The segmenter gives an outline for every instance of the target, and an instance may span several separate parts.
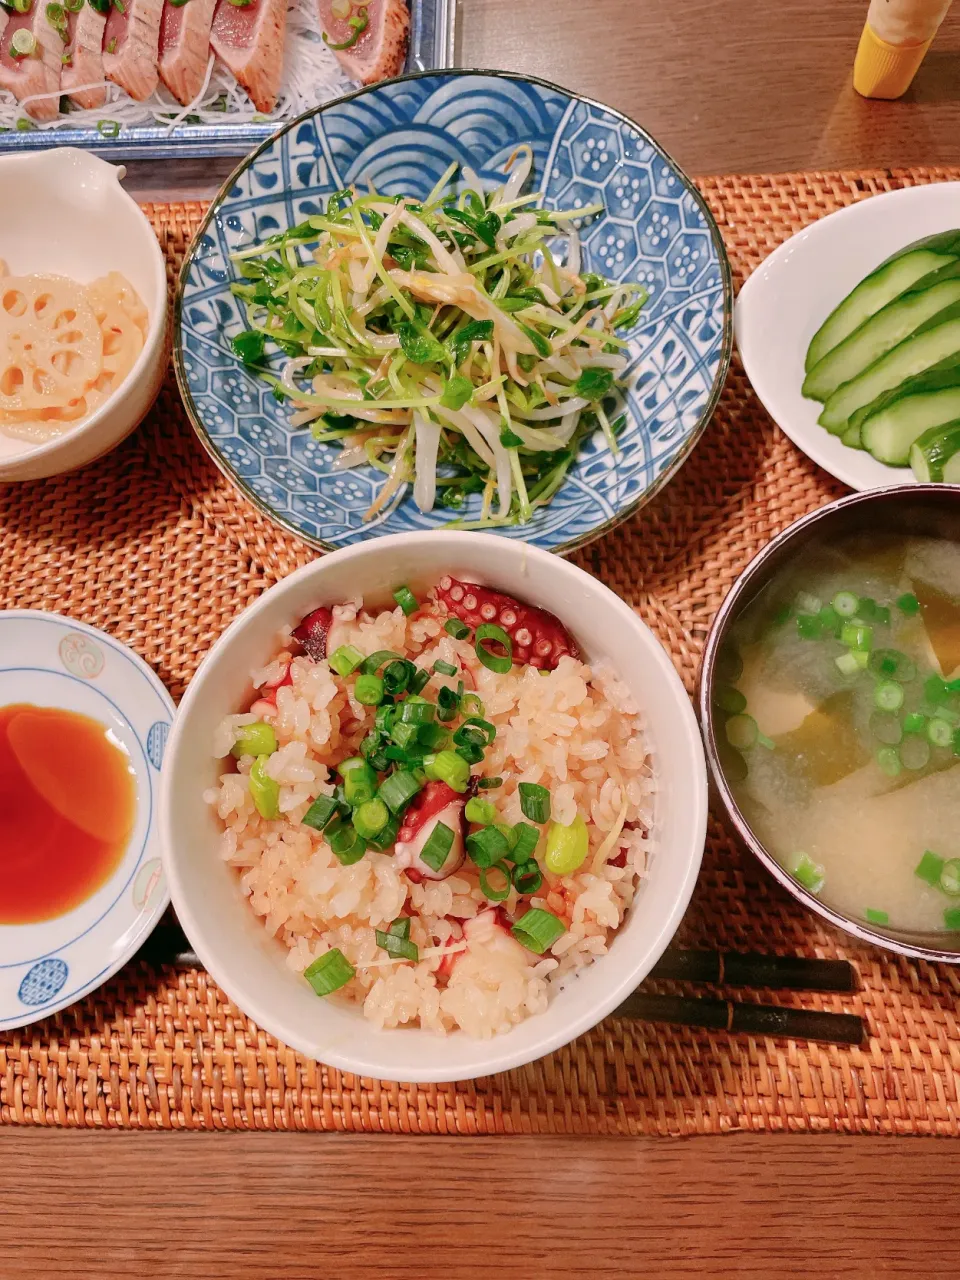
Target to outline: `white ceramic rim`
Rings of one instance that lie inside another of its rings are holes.
[[[136,954],[153,931],[170,903],[169,885],[165,883],[153,907],[140,913],[126,945],[114,960],[78,988],[71,991],[64,999],[54,998],[53,1002],[21,1020],[0,1020],[0,1032],[26,1027],[48,1018],[83,999],[110,979]],[[176,718],[176,706],[168,691],[156,674],[138,654],[105,632],[67,616],[34,609],[0,611],[0,620],[29,619],[61,623],[66,630],[81,632],[96,639],[97,643],[119,653],[133,664],[153,688],[169,712],[172,725]],[[144,849],[153,836],[159,846],[159,821],[162,775],[152,782],[154,803],[146,831]],[[68,944],[61,944],[50,952],[22,962],[27,966],[54,954]],[[104,917],[93,928],[103,923]]]
[[[764,259],[745,281],[738,294],[734,306],[734,335],[736,346],[751,386],[763,406],[777,425],[796,447],[826,472],[855,491],[864,492],[917,482],[910,467],[892,467],[844,445],[844,452],[851,455],[849,467],[841,454],[839,462],[833,449],[820,447],[830,442],[839,444],[839,440],[817,424],[797,424],[788,413],[781,413],[774,407],[780,399],[768,380],[766,366],[745,358],[741,341],[745,314],[752,304],[753,294],[769,286],[762,279],[763,267],[777,266],[795,250],[797,240],[802,238],[815,244],[821,236],[836,232],[837,226],[864,216],[865,210],[897,204],[922,203],[930,199],[930,192],[943,193],[952,189],[960,207],[960,182],[946,182],[899,189],[874,195],[828,214],[796,232]]]
[[[395,1079],[413,1083],[439,1083],[478,1078],[527,1065],[560,1048],[591,1029],[620,1005],[649,973],[673,937],[688,906],[699,874],[705,845],[708,802],[707,766],[694,707],[667,653],[652,632],[621,598],[592,576],[588,575],[648,652],[662,679],[674,694],[689,764],[688,795],[694,839],[692,855],[671,911],[647,937],[640,957],[610,986],[605,998],[523,1053],[507,1048],[510,1032],[476,1043],[481,1066],[465,1075],[403,1066],[402,1036],[422,1034],[416,1029],[398,1029],[396,1064],[388,1077],[383,1075],[384,1063],[362,1057],[345,1057],[334,1047],[322,1050],[324,1064],[367,1077]],[[230,999],[263,1030],[315,1061],[315,1046],[294,1026],[281,1026],[272,1009],[241,994],[243,983],[221,969],[214,950],[208,946],[200,913],[188,899],[180,874],[180,855],[171,851],[169,814],[174,802],[171,788],[172,768],[165,767],[161,775],[159,807],[162,857],[175,913],[205,969]],[[462,531],[427,531],[383,536],[374,543],[377,552],[388,553],[397,542],[406,545],[439,537],[487,544],[495,535]],[[233,621],[207,653],[204,663],[242,632],[253,617],[272,606],[270,588]],[[195,675],[182,701],[166,749],[165,766],[176,756],[181,734],[199,686]],[[542,561],[573,581],[585,572],[555,554],[526,544],[518,544],[533,565]],[[320,563],[348,560],[371,553],[371,544],[364,542],[325,555]],[[282,579],[278,586],[299,582],[317,571],[315,560]]]
[[[111,171],[116,184],[112,194],[114,198],[126,204],[142,223],[148,254],[153,262],[153,272],[157,298],[163,300],[150,317],[147,334],[137,360],[124,381],[85,421],[65,434],[17,453],[4,461],[19,464],[28,460],[32,462],[56,453],[68,441],[72,443],[92,433],[115,406],[117,396],[126,384],[133,384],[142,378],[156,356],[158,347],[165,341],[169,303],[169,293],[164,256],[152,227],[136,200],[121,185],[126,173],[125,166],[112,164],[94,154],[72,147],[57,147],[28,153],[13,153],[0,157],[0,190],[5,183],[4,168],[18,165],[39,168],[60,164],[63,156],[80,156],[88,164]],[[9,183],[15,179],[15,174],[10,175]]]

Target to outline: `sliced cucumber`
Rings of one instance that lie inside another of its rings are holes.
[[[842,434],[841,439],[842,443],[850,447],[858,449],[863,449],[861,437],[861,429],[859,423],[855,424],[851,423]]]
[[[938,282],[925,288],[908,290],[872,316],[853,333],[829,352],[808,374],[801,390],[805,396],[825,402],[842,384],[851,380],[914,332],[919,326],[960,299],[960,261],[930,277]]]
[[[909,454],[910,465],[917,479],[922,482],[944,481],[946,469],[952,460],[956,460],[951,470],[960,476],[960,418],[924,431],[912,444]],[[946,482],[956,483],[955,479]]]
[[[811,340],[805,360],[805,369],[808,373],[824,356],[852,333],[870,317],[926,275],[947,265],[958,257],[960,253],[943,253],[927,248],[911,248],[879,267],[858,284],[829,315]]]
[[[861,425],[866,418],[886,408],[893,403],[908,396],[917,395],[960,388],[960,353],[953,355],[877,397],[873,401],[857,410],[850,418],[851,425]]]
[[[842,434],[854,412],[885,392],[960,351],[960,304],[954,304],[920,327],[910,336],[853,379],[842,386],[829,398],[818,420],[832,434]]]
[[[906,465],[910,460],[910,450],[913,443],[928,433],[940,431],[948,424],[960,419],[960,405],[955,391],[921,396],[907,396],[881,412],[865,419],[860,428],[862,445],[878,460],[889,465]]]

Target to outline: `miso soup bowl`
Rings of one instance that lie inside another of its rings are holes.
[[[960,933],[917,933],[870,925],[844,915],[805,889],[788,873],[752,831],[725,776],[718,749],[719,719],[714,712],[714,691],[718,676],[718,657],[732,628],[745,610],[781,570],[797,563],[813,547],[853,533],[878,531],[947,538],[957,542],[960,555],[960,486],[910,484],[852,494],[806,515],[773,539],[748,565],[725,598],[708,635],[701,666],[698,692],[699,714],[712,781],[734,829],[772,876],[798,901],[830,923],[860,939],[902,955],[955,964],[960,963]]]
[[[706,770],[695,716],[684,688],[659,642],[628,605],[584,571],[550,553],[489,534],[433,531],[386,536],[332,553],[291,574],[248,608],[219,639],[197,672],[180,707],[164,758],[160,819],[165,865],[177,914],[202,963],[238,1006],[266,1031],[311,1058],[369,1077],[414,1082],[440,1082],[474,1078],[524,1065],[568,1043],[612,1012],[650,971],[674,934],[688,903],[700,867],[706,824]],[[554,612],[574,635],[588,660],[606,657],[643,708],[658,783],[654,814],[655,845],[641,890],[605,954],[558,985],[547,1010],[488,1040],[476,1040],[459,1031],[444,1035],[418,1028],[378,1029],[355,1003],[317,997],[304,979],[286,964],[287,949],[268,933],[243,894],[238,875],[220,857],[220,827],[203,791],[216,785],[224,763],[211,755],[215,728],[224,715],[250,704],[250,673],[275,653],[277,632],[318,606],[358,597],[382,603],[399,583],[427,586],[446,574],[484,583]]]

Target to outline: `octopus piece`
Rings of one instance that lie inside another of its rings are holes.
[[[466,819],[464,813],[467,797],[456,792],[442,781],[432,781],[427,783],[405,812],[395,845],[395,856],[398,866],[415,884],[424,879],[443,880],[460,868],[465,858]],[[454,839],[444,863],[436,870],[426,864],[420,856],[435,827],[442,822],[454,833]]]
[[[331,608],[321,607],[306,615],[293,631],[293,636],[301,645],[309,657],[315,661],[323,661],[349,639],[344,626],[355,618],[355,609],[351,606],[336,605]]]
[[[503,593],[472,583],[445,576],[439,582],[436,593],[439,602],[466,624],[474,628],[484,623],[499,625],[512,638],[514,662],[553,671],[563,656],[579,657],[579,649],[558,618],[546,610],[524,604]]]

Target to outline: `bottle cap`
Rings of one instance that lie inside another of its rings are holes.
[[[896,99],[908,89],[934,37],[920,44],[905,46],[892,45],[881,39],[869,25],[865,24],[860,40],[854,66],[854,88],[861,95],[869,98]]]

